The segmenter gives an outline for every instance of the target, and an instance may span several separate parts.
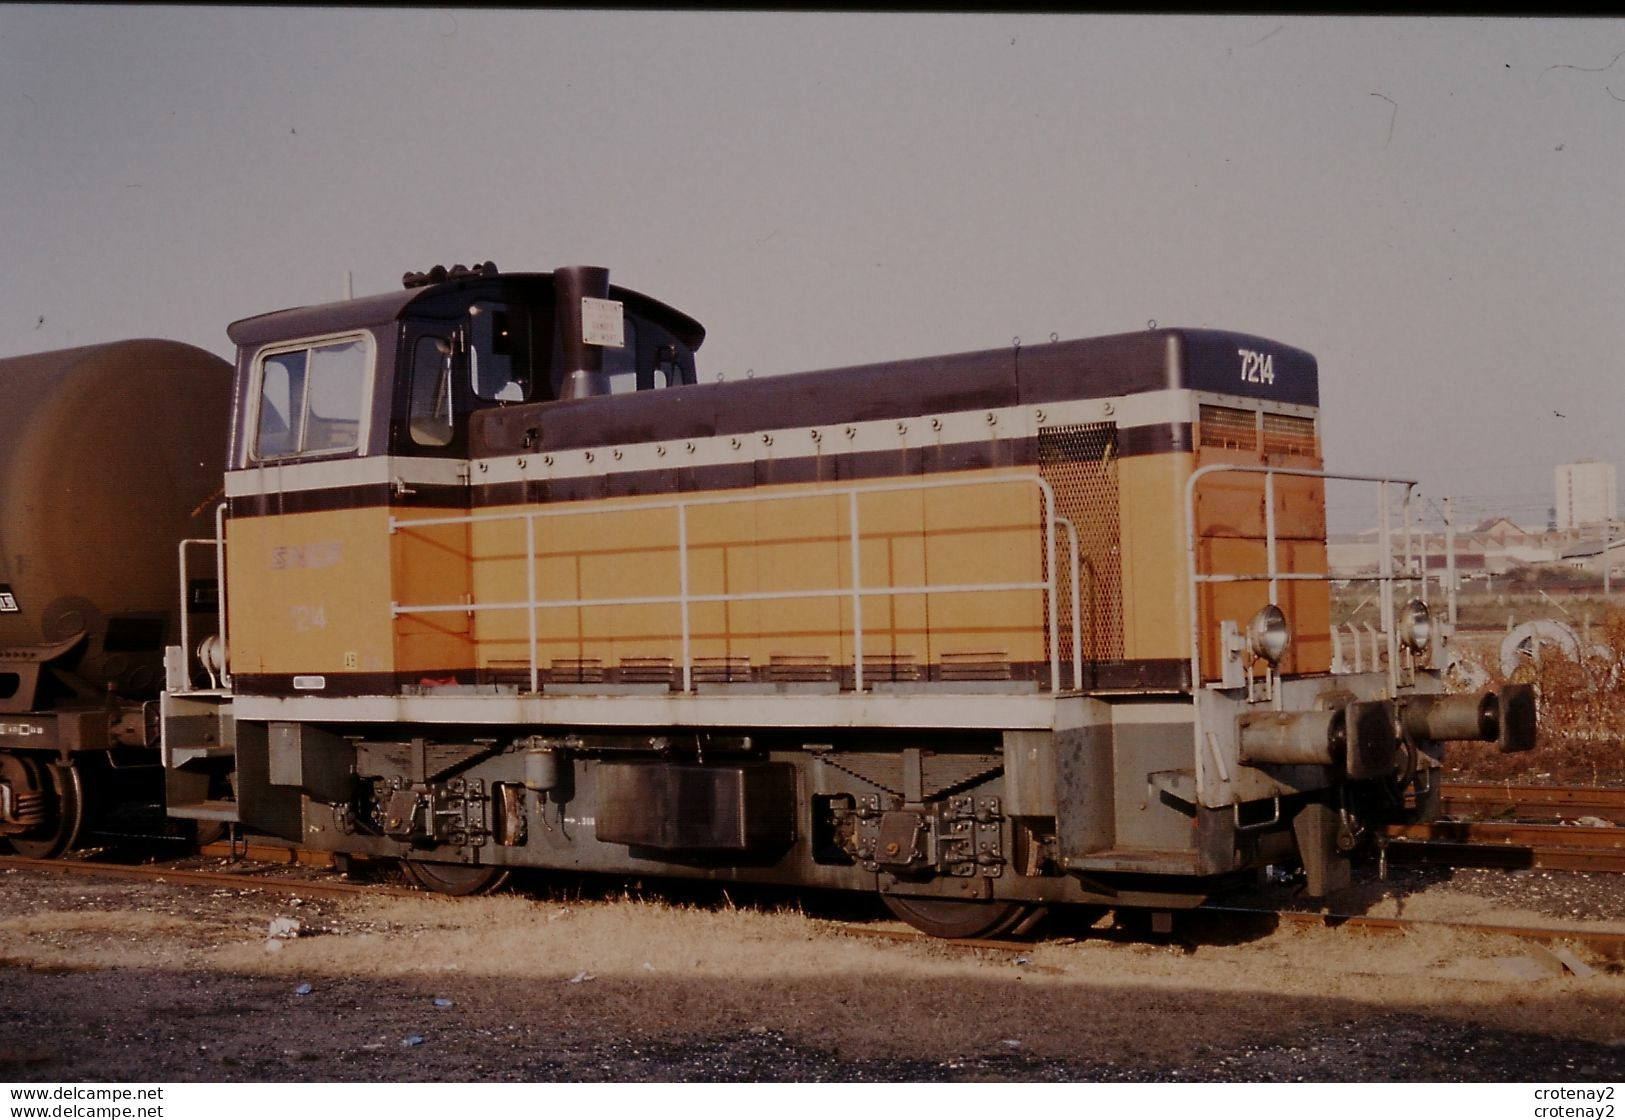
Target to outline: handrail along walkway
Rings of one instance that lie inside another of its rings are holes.
[[[980,479],[943,479],[833,486],[769,493],[762,491],[609,505],[578,503],[510,512],[423,518],[389,517],[389,532],[434,526],[524,522],[525,531],[527,600],[514,602],[437,604],[391,604],[392,618],[432,613],[526,611],[528,623],[530,692],[540,692],[538,610],[660,605],[679,606],[682,654],[682,693],[694,692],[691,607],[698,604],[834,598],[851,602],[855,691],[864,691],[863,599],[880,596],[989,593],[1038,590],[1046,594],[1050,684],[1055,694],[1062,690],[1055,527],[1066,530],[1071,584],[1072,673],[1074,690],[1082,688],[1081,608],[1077,591],[1080,562],[1077,530],[1068,519],[1057,514],[1052,486],[1036,473]],[[1046,578],[1038,581],[871,586],[862,584],[859,500],[866,495],[975,487],[1036,486],[1043,504],[1043,541]],[[842,498],[847,502],[850,585],[798,590],[695,594],[690,586],[688,517],[690,509],[735,504]],[[537,522],[562,518],[668,510],[674,514],[677,540],[679,587],[676,595],[543,599],[537,598]]]

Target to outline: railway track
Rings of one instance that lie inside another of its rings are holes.
[[[1538,786],[1508,783],[1455,782],[1443,788],[1443,808],[1448,818],[1426,825],[1398,826],[1386,830],[1384,858],[1395,863],[1625,873],[1625,789]],[[208,870],[76,859],[40,860],[0,855],[0,867],[81,875],[168,882],[311,897],[346,898],[368,893],[409,895],[421,892],[375,883],[364,884],[334,878],[278,877],[287,869],[331,869],[336,865],[331,853],[302,850],[286,844],[239,840],[205,845],[198,854],[234,861],[232,869]],[[1203,907],[1197,913],[1268,914],[1280,922],[1341,926],[1367,930],[1399,930],[1419,924],[1362,916],[1231,910]],[[1539,941],[1579,937],[1610,958],[1625,958],[1625,934],[1582,934],[1570,931],[1459,926],[1474,932],[1492,932]],[[918,933],[855,928],[856,935],[896,940],[925,939]],[[962,947],[1010,950],[1020,942],[973,940],[947,943]]]
[[[1303,928],[1338,928],[1370,933],[1402,933],[1415,930],[1433,929],[1480,935],[1500,935],[1547,945],[1560,944],[1567,941],[1582,944],[1610,960],[1625,960],[1625,932],[1576,930],[1564,928],[1393,918],[1364,915],[1348,915],[1291,911],[1263,911],[1221,907],[1203,907],[1204,912],[1222,915],[1251,914],[1270,918]]]
[[[1452,782],[1443,786],[1443,812],[1452,817],[1495,817],[1576,819],[1588,815],[1625,826],[1625,788],[1562,787],[1493,782]]]
[[[1460,782],[1446,784],[1442,790],[1445,818],[1427,825],[1393,826],[1386,831],[1386,858],[1395,862],[1449,866],[1625,873],[1625,789],[1539,786],[1507,783]]]
[[[1618,826],[1597,827],[1470,820],[1441,820],[1425,825],[1393,826],[1387,829],[1387,858],[1395,862],[1499,868],[1625,873],[1625,829]]]
[[[0,855],[0,868],[70,875],[169,883],[189,887],[257,891],[298,897],[343,899],[371,895],[418,895],[422,892],[380,884],[273,877],[286,862],[266,868],[227,870],[182,869],[156,864],[122,864],[83,860],[43,860]],[[1505,936],[1548,946],[1579,944],[1609,960],[1625,960],[1625,932],[1567,927],[1510,926],[1501,924],[1427,921],[1358,915],[1204,905],[1186,913],[1200,920],[1247,921],[1304,927],[1334,928],[1363,933],[1391,934],[1430,929],[1472,934]],[[903,943],[920,942],[956,951],[987,950],[1020,954],[1037,943],[1017,940],[966,939],[949,942],[909,929],[847,925],[840,930],[845,935]],[[1099,930],[1100,937],[1136,937],[1143,935]]]
[[[43,860],[0,855],[0,869],[32,870],[68,875],[175,883],[191,887],[221,887],[236,890],[254,890],[301,897],[350,898],[366,895],[415,895],[421,892],[379,884],[367,884],[335,879],[293,879],[272,877],[279,867],[226,870],[181,869],[159,864],[129,864],[70,859]]]
[[[1454,782],[1443,787],[1443,812],[1450,818],[1429,825],[1389,828],[1386,858],[1394,862],[1425,865],[1625,873],[1625,788],[1559,787],[1493,782]],[[202,855],[313,867],[333,867],[332,855],[259,842],[217,843],[204,848]]]
[[[1360,934],[1387,935],[1433,930],[1488,936],[1503,936],[1544,946],[1581,945],[1607,960],[1625,960],[1625,932],[1566,928],[1392,918],[1363,915],[1274,910],[1243,907],[1205,906],[1181,913],[1176,922],[1190,918],[1236,922],[1261,922],[1277,926],[1338,929]],[[946,941],[909,929],[850,926],[842,929],[844,935],[891,942],[931,944],[951,950],[982,950],[1022,955],[1044,941],[1034,941],[974,939]],[[1144,933],[1122,934],[1111,929],[1094,932],[1104,938],[1127,940],[1143,939]],[[1178,923],[1171,938],[1181,940]]]

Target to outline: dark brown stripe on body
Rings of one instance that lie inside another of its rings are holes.
[[[478,412],[471,417],[471,454],[474,458],[753,433],[766,429],[823,428],[853,423],[1124,396],[1169,389],[1205,389],[1264,400],[1313,405],[1318,403],[1317,366],[1311,354],[1264,339],[1232,332],[1163,330],[723,382],[679,387],[654,392],[535,403]],[[1269,381],[1244,378],[1241,355],[1270,353]]]
[[[470,493],[467,486],[414,483],[404,489],[388,484],[341,485],[323,489],[295,490],[270,494],[240,496],[229,499],[229,513],[232,518],[241,518],[383,507],[467,510]]]
[[[1037,439],[1023,438],[876,452],[860,452],[769,458],[737,463],[619,472],[587,476],[481,484],[478,470],[472,488],[411,484],[405,494],[384,483],[231,498],[231,517],[248,517],[390,506],[403,508],[474,509],[520,504],[541,504],[626,497],[655,497],[707,492],[743,490],[761,486],[907,479],[955,472],[1033,466],[1038,462]],[[1160,454],[1191,449],[1191,424],[1175,424],[1119,429],[1119,457]]]
[[[453,686],[528,688],[528,670],[449,669],[403,673],[352,673],[298,674],[302,677],[321,676],[325,686],[319,689],[295,688],[293,674],[235,674],[233,680],[236,693],[243,696],[353,698],[371,696],[398,696],[409,689],[415,694],[433,695],[433,688]],[[1084,690],[1154,689],[1173,692],[1189,688],[1189,662],[1178,659],[1148,659],[1129,661],[1084,663]],[[1048,662],[1010,663],[1010,683],[1035,682],[1047,693],[1051,670]],[[604,685],[648,684],[648,669],[611,666],[600,669]],[[574,674],[550,682],[548,669],[540,671],[544,696],[550,683],[562,690],[555,695],[589,695],[591,686]],[[754,665],[736,670],[748,674],[733,683],[756,685],[776,682],[771,665]],[[843,694],[851,696],[855,676],[851,666],[830,666]],[[942,665],[920,666],[934,693],[945,690]],[[1072,666],[1063,662],[1060,672],[1064,690],[1072,689]],[[1000,682],[964,681],[968,691],[984,690]],[[869,669],[866,659],[866,680],[871,686],[887,678]],[[674,693],[680,686],[680,669],[673,666],[670,687]],[[708,694],[726,694],[726,685],[715,685]],[[893,685],[899,694],[907,694],[907,682]]]

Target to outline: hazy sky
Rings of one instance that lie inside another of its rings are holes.
[[[1326,456],[1331,468],[1418,475],[1428,496],[1454,494],[1467,517],[1498,510],[1543,525],[1558,462],[1625,455],[1625,21],[1341,18],[243,9],[0,6],[0,356],[136,336],[172,337],[229,355],[228,322],[275,308],[340,298],[347,269],[358,295],[395,288],[405,270],[492,258],[507,272],[589,263],[705,322],[702,377],[771,373],[1143,329],[1148,323],[1250,330],[1319,356]]]

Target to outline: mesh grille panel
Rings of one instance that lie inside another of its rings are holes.
[[[1255,413],[1251,410],[1237,409],[1211,405],[1201,405],[1199,413],[1200,446],[1256,450],[1258,445]]]
[[[1262,417],[1265,454],[1317,455],[1314,418],[1265,412]]]
[[[1058,514],[1067,518],[1077,529],[1082,590],[1081,609],[1082,660],[1090,661],[1117,661],[1123,658],[1122,580],[1121,575],[1117,427],[1112,422],[1039,428],[1038,446],[1041,475],[1054,490]],[[1071,617],[1074,588],[1070,587],[1065,532],[1057,535],[1056,556],[1062,567],[1058,619],[1062,631],[1060,647],[1063,664],[1073,658]]]

